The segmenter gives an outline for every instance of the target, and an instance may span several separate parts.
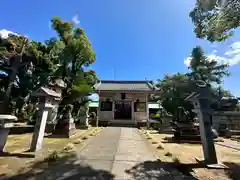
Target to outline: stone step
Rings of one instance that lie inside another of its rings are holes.
[[[136,127],[136,122],[132,120],[112,120],[108,122],[108,126],[121,127]]]

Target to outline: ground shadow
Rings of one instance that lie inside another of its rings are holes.
[[[137,128],[137,125],[133,124],[134,125],[128,124],[110,124],[107,126],[112,127],[119,127],[132,128]]]
[[[10,127],[10,131],[9,134],[12,135],[16,135],[30,133],[34,132],[34,126],[28,125],[24,125],[26,126],[15,126],[11,128]]]
[[[191,139],[190,137],[187,141],[187,139],[179,139],[172,137],[166,137],[160,142],[165,143],[171,143],[186,144],[202,144],[201,140],[197,140],[193,138]]]
[[[240,163],[238,164],[230,162],[224,162],[222,163],[228,167],[230,168],[227,170],[225,170],[225,172],[228,176],[230,178],[234,180],[239,180],[240,178]]]
[[[60,133],[51,133],[53,134],[48,134],[43,137],[45,138],[70,138],[68,136]]]
[[[193,176],[192,176],[190,172],[191,172],[193,168],[202,168],[202,165],[198,164],[199,163],[193,164],[179,164],[163,162],[159,160],[157,161],[148,161],[142,162],[134,166],[130,169],[126,170],[126,174],[127,173],[133,177],[133,179],[138,180],[146,180],[150,179],[155,180],[170,180],[174,179],[189,180],[193,180],[198,179]]]
[[[62,157],[52,160],[46,159],[42,161],[33,163],[28,167],[22,168],[24,169],[19,170],[18,175],[12,176],[10,177],[5,175],[1,175],[1,180],[25,180],[29,179],[34,180],[43,180],[41,179],[50,180],[60,179],[69,180],[77,180],[81,179],[85,180],[87,179],[108,180],[112,180],[114,179],[114,175],[107,171],[99,169],[95,169],[88,165],[83,163],[82,157],[80,160],[79,157],[74,153],[68,153],[68,154]]]
[[[36,155],[32,154],[27,153],[29,154],[23,153],[14,153],[4,152],[0,152],[0,157],[11,157],[26,158],[34,158],[35,156]]]

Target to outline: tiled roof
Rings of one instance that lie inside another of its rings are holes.
[[[62,79],[57,79],[49,83],[50,86],[54,86],[64,88],[66,87],[66,85]]]
[[[54,97],[59,98],[61,97],[61,93],[58,93],[46,87],[42,87],[35,93],[34,94],[35,96],[44,95],[45,96],[46,95]]]
[[[118,81],[106,80],[102,80],[104,81],[100,81],[95,87],[96,90],[105,91],[111,90],[116,91],[120,90],[125,91],[153,91],[154,89],[154,87],[147,81]]]

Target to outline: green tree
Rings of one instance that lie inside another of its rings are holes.
[[[7,88],[11,90],[7,99],[14,102],[20,112],[31,96],[31,93],[55,79],[59,78],[63,79],[67,86],[63,93],[63,98],[62,105],[71,104],[75,101],[79,101],[89,94],[92,90],[93,84],[95,84],[97,77],[94,71],[85,71],[86,68],[95,61],[95,54],[89,41],[83,29],[74,27],[73,23],[63,21],[58,17],[52,18],[52,27],[57,32],[58,36],[45,41],[44,43],[33,41],[21,36],[11,35],[6,39],[0,38],[0,71],[6,73],[6,76],[1,75],[2,79],[0,85],[1,85],[2,93],[6,93]],[[20,51],[23,40],[21,39],[26,39],[25,47],[20,56]],[[13,62],[16,62],[16,57],[21,58],[15,67]],[[12,73],[16,73],[14,77],[10,78]],[[10,106],[5,103],[2,106]],[[7,97],[3,95],[2,97]]]
[[[3,96],[4,97],[2,105],[4,107],[9,107],[9,102],[15,102],[15,110],[20,112],[24,104],[30,99],[31,93],[50,81],[58,67],[54,62],[56,62],[57,56],[55,56],[56,52],[55,52],[58,48],[57,44],[52,46],[27,39],[27,38],[22,36],[10,35],[8,38],[0,40],[0,71],[6,74],[4,81],[7,83],[2,83],[1,87]],[[2,112],[7,112],[12,111],[12,109],[1,108]],[[24,49],[21,47],[24,42]]]
[[[215,41],[219,42],[223,41],[233,34],[234,29],[238,28],[240,24],[240,1],[238,0],[196,0],[196,3],[194,8],[190,13],[189,15],[191,18],[195,27],[194,31],[198,38],[205,38],[211,42],[215,42]]]
[[[209,84],[214,84],[212,83],[221,84],[223,79],[225,76],[229,76],[230,74],[228,70],[228,64],[220,64],[217,62],[218,61],[213,59],[209,60],[209,59],[204,53],[201,47],[197,46],[192,51],[192,53],[190,59],[191,60],[190,63],[189,70],[190,68],[190,73],[187,74],[191,81],[192,80],[202,80]]]
[[[190,72],[185,74],[178,73],[173,75],[165,75],[163,79],[157,81],[159,82],[155,85],[160,89],[160,93],[154,97],[161,100],[163,106],[167,111],[176,116],[176,112],[178,107],[182,107],[188,112],[191,117],[195,113],[190,113],[193,108],[192,104],[184,100],[186,97],[196,90],[193,85],[193,82],[197,80],[202,80],[206,82],[210,88],[211,103],[213,104],[213,107],[218,107],[219,100],[224,96],[224,93],[227,94],[227,92],[214,85],[216,84],[219,85],[222,83],[225,76],[229,76],[228,65],[224,64],[220,64],[215,60],[209,60],[207,56],[205,56],[203,51],[201,47],[197,47],[192,50],[192,54],[190,58],[190,64],[189,68]]]
[[[66,89],[63,92],[63,99],[60,106],[59,111],[61,112],[67,104],[82,104],[73,102],[78,101],[85,102],[85,98],[93,89],[93,85],[96,83],[97,79],[96,73],[92,70],[88,71],[85,70],[88,66],[95,62],[96,56],[94,52],[90,42],[87,37],[83,29],[75,27],[73,23],[64,21],[57,17],[52,18],[52,26],[54,30],[58,33],[58,40],[63,43],[63,48],[61,54],[60,52],[59,61],[61,65],[59,73],[60,75],[67,85]]]
[[[170,75],[165,75],[163,79],[158,81],[156,85],[160,90],[160,93],[155,97],[158,97],[161,102],[162,105],[165,110],[173,115],[176,115],[176,110],[180,107],[184,107],[185,110],[191,112],[192,108],[193,108],[192,104],[184,100],[192,91],[192,90],[189,86],[188,82],[188,78],[185,74],[177,73],[178,74]]]

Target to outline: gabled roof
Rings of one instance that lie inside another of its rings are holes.
[[[96,91],[143,91],[145,92],[150,91],[154,91],[155,89],[155,88],[152,84],[147,81],[126,81],[108,80],[103,80],[96,84],[95,87]]]
[[[50,96],[54,97],[59,98],[61,97],[61,93],[58,93],[50,89],[45,87],[41,87],[36,93],[33,94],[36,96]]]
[[[66,86],[65,82],[61,79],[56,79],[52,81],[49,83],[49,86],[60,87],[61,88],[65,88]]]

